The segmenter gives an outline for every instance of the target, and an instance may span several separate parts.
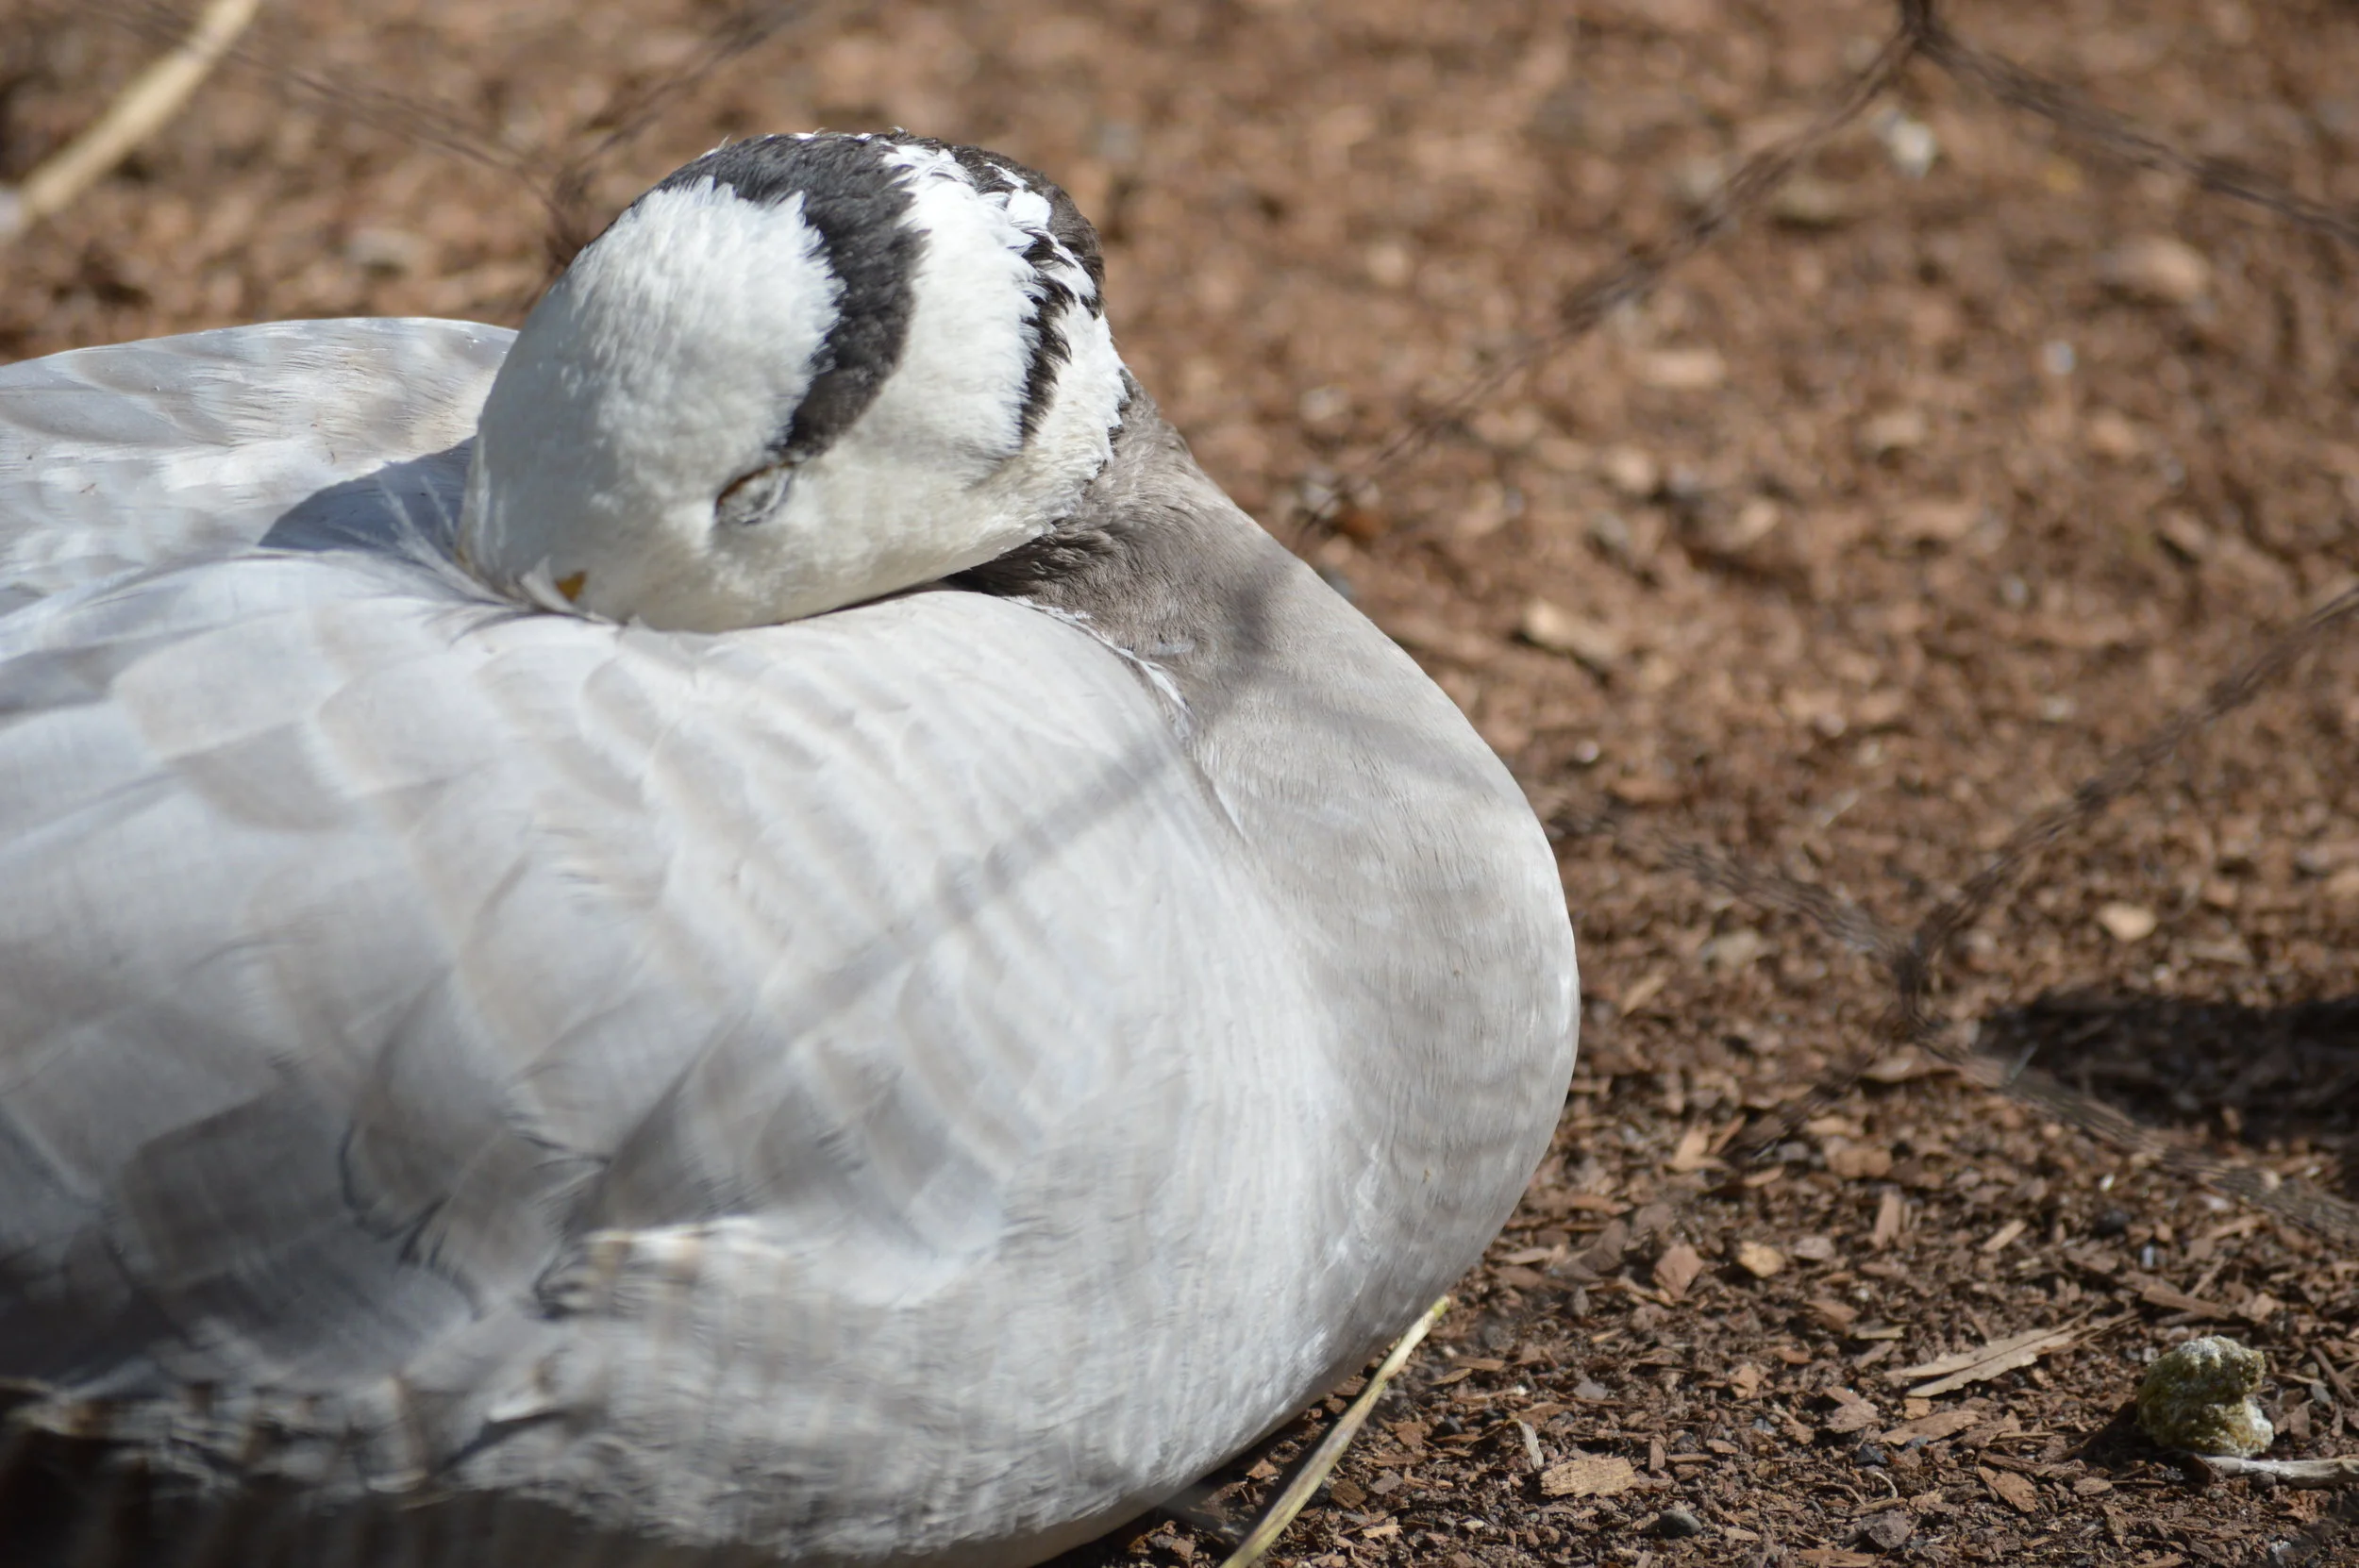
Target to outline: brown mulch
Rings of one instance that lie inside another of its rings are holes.
[[[1762,217],[1464,419],[1352,509],[1313,558],[1420,657],[1540,797],[1605,802],[1910,918],[1972,872],[1982,852],[2351,575],[2359,520],[2352,257],[2170,179],[2100,163],[1921,66]],[[1508,1231],[1278,1560],[1309,1563],[2230,1563],[2359,1561],[2359,1526],[2327,1494],[2199,1484],[2116,1419],[2146,1360],[2189,1332],[2231,1329],[2269,1352],[2281,1456],[2359,1453],[2359,1256],[2159,1172],[1917,1059],[1889,1059],[1755,1166],[1722,1164],[1748,1118],[1789,1105],[1865,1039],[1885,995],[1875,974],[1811,930],[1577,840],[1564,853],[1588,996],[1582,1059],[1556,1146]],[[894,4],[816,7],[593,164],[586,203],[600,211],[725,134],[894,123],[998,147],[1062,176],[1105,228],[1115,321],[1129,359],[1241,501],[1281,527],[1404,426],[1550,326],[1555,301],[1629,241],[1665,234],[1730,160],[1799,125],[1890,27],[1887,6],[1694,0]],[[1,253],[0,356],[285,315],[422,313],[515,321],[544,276],[545,184],[701,48],[724,12],[702,0],[285,1],[181,118],[73,211]],[[2345,640],[2187,749],[2158,781],[2074,838],[1969,933],[1944,1003],[1999,1057],[2026,1060],[2195,1144],[2359,1197],[2359,652]],[[2328,0],[1985,0],[1953,25],[2198,151],[2239,158],[2330,202],[2359,198],[2359,15]],[[0,179],[21,176],[156,48],[140,7],[18,5],[0,20]],[[1153,1523],[1098,1549],[1106,1560],[1207,1563],[1219,1526]],[[1963,1382],[1915,1369],[2045,1330],[2034,1356]],[[1327,1411],[1204,1506],[1241,1518]]]

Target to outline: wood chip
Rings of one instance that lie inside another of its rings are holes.
[[[1547,1467],[1545,1452],[1540,1443],[1536,1427],[1528,1421],[1519,1419],[1512,1422],[1519,1435],[1530,1468],[1534,1474],[1544,1472]]]
[[[2346,1410],[2359,1413],[2359,1398],[2354,1397],[2352,1387],[2345,1376],[2323,1352],[2313,1348],[2309,1354],[2328,1384],[2332,1387]]]
[[[1959,1441],[1962,1446],[1979,1450],[1986,1447],[1998,1439],[2021,1433],[2022,1429],[2019,1420],[2012,1415],[2005,1415],[1984,1423],[1963,1436]]]
[[[1986,1410],[1960,1409],[1941,1411],[1911,1420],[1881,1433],[1881,1441],[1889,1444],[1901,1445],[1919,1438],[1932,1442],[1953,1436],[1981,1423],[1985,1419]]]
[[[1862,1077],[1881,1084],[1895,1085],[1949,1071],[1949,1065],[1910,1046],[1880,1058],[1863,1072]]]
[[[1631,1229],[1628,1224],[1616,1218],[1609,1220],[1578,1259],[1582,1266],[1598,1275],[1609,1275],[1620,1269],[1631,1242]]]
[[[2210,288],[2213,269],[2207,258],[2184,242],[2160,234],[2134,237],[2100,258],[2098,271],[2104,282],[2133,297],[2152,303],[2185,307],[2203,295]]]
[[[1861,455],[1871,459],[1896,452],[1922,446],[1931,434],[1931,423],[1923,410],[1914,408],[1899,408],[1870,416],[1858,426],[1855,441]]]
[[[1652,1276],[1657,1287],[1673,1301],[1682,1300],[1688,1290],[1704,1270],[1704,1261],[1695,1248],[1685,1243],[1678,1243],[1665,1250],[1653,1268]]]
[[[1825,1152],[1829,1170],[1839,1178],[1849,1180],[1880,1180],[1889,1175],[1896,1160],[1888,1148],[1874,1145],[1844,1143],[1832,1143]]]
[[[1802,1551],[1797,1554],[1797,1560],[1813,1568],[1878,1568],[1879,1560],[1867,1554],[1831,1547],[1820,1547]]]
[[[1740,1400],[1751,1400],[1759,1395],[1765,1375],[1763,1368],[1753,1363],[1745,1363],[1734,1369],[1730,1377],[1730,1386]]]
[[[1841,226],[1857,215],[1861,206],[1849,186],[1807,173],[1799,173],[1786,179],[1769,200],[1770,215],[1782,224],[1804,229],[1829,229]]]
[[[1658,968],[1640,977],[1614,1003],[1624,1016],[1635,1015],[1640,1012],[1664,991],[1672,976],[1672,972],[1666,968]],[[1627,804],[1647,804],[1643,801],[1626,799],[1626,793],[1617,788],[1613,792]],[[1633,783],[1637,781],[1625,780],[1621,783]]]
[[[1915,1530],[1915,1519],[1906,1511],[1895,1509],[1875,1513],[1862,1522],[1858,1527],[1861,1537],[1882,1551],[1896,1551],[1909,1541]]]
[[[1639,380],[1648,387],[1670,392],[1701,392],[1722,385],[1727,375],[1726,362],[1718,352],[1705,347],[1662,349],[1639,356],[1635,367]]]
[[[1991,1343],[1973,1350],[1884,1375],[1895,1383],[1927,1376],[1935,1379],[1908,1390],[1912,1396],[1929,1398],[2035,1363],[2041,1357],[2075,1344],[2081,1336],[2076,1328],[2035,1331]]]
[[[1808,1309],[1827,1326],[1838,1332],[1849,1329],[1857,1319],[1859,1310],[1831,1297],[1815,1297],[1807,1303]]]
[[[1669,1169],[1676,1173],[1689,1173],[1721,1164],[1708,1154],[1715,1130],[1707,1125],[1698,1124],[1688,1127],[1682,1135],[1670,1159]]]
[[[2101,907],[2097,914],[2098,924],[2115,940],[2125,944],[2135,943],[2153,934],[2159,924],[2159,916],[2149,907],[2121,902],[2109,902]]]
[[[1980,502],[1972,500],[1920,498],[1902,503],[1895,509],[1891,518],[1894,536],[1906,543],[1954,544],[1966,539],[1983,521],[1985,509]]]
[[[1899,1239],[1902,1231],[1905,1214],[1905,1201],[1897,1188],[1886,1188],[1881,1195],[1870,1243],[1876,1250],[1884,1250]]]
[[[1657,1201],[1645,1204],[1631,1215],[1629,1224],[1633,1239],[1642,1240],[1666,1230],[1675,1217],[1675,1211],[1669,1203]]]
[[[1740,1244],[1736,1253],[1736,1260],[1740,1267],[1757,1278],[1768,1278],[1783,1271],[1786,1265],[1785,1257],[1776,1248],[1764,1243],[1748,1242]]]
[[[1864,1400],[1842,1404],[1825,1419],[1825,1430],[1846,1435],[1865,1430],[1876,1426],[1882,1419],[1875,1407]]]
[[[1543,598],[1534,598],[1525,606],[1517,628],[1524,641],[1547,651],[1566,655],[1598,674],[1608,674],[1629,654],[1628,641],[1619,630]]]
[[[1630,1460],[1617,1457],[1581,1457],[1565,1460],[1543,1472],[1539,1480],[1544,1494],[1552,1497],[1577,1497],[1608,1496],[1631,1489],[1638,1477]]]
[[[1981,1244],[1980,1251],[1986,1256],[1995,1255],[2017,1239],[2027,1230],[2028,1223],[2018,1218],[2007,1222],[2000,1229]]]
[[[1613,489],[1628,500],[1642,500],[1651,496],[1661,489],[1663,477],[1661,465],[1653,456],[1643,449],[1628,445],[1616,445],[1603,450],[1597,459],[1597,472]]]
[[[2029,1477],[1985,1466],[1977,1466],[1977,1476],[1993,1494],[2023,1514],[2029,1515],[2038,1512],[2040,1504],[2038,1487]]]
[[[2141,1277],[2133,1280],[2140,1300],[2147,1304],[2168,1311],[2188,1313],[2200,1318],[2224,1321],[2236,1315],[2232,1309],[2223,1304],[2198,1297],[2177,1290],[2158,1280]]]

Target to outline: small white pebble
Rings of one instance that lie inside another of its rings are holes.
[[[2097,916],[2099,924],[2116,940],[2126,944],[2135,943],[2151,935],[2158,926],[2159,919],[2153,910],[2144,906],[2123,902],[2110,902],[2100,907]]]
[[[1879,134],[1888,158],[1896,169],[1907,178],[1921,179],[1932,170],[1940,154],[1939,139],[1931,125],[1895,110],[1883,117],[1879,125]]]

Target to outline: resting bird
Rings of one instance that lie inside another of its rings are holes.
[[[0,1524],[10,1565],[1029,1564],[1085,1541],[1180,1490],[1357,1369],[1481,1254],[1549,1141],[1576,1048],[1574,942],[1549,847],[1510,776],[1415,665],[1207,480],[1113,347],[1094,233],[1061,189],[1006,158],[899,134],[756,139],[700,158],[640,198],[563,274],[518,332],[424,319],[286,323],[78,351],[0,369]]]

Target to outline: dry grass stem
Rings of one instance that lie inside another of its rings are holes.
[[[1356,1397],[1238,1547],[1223,1563],[1221,1568],[1252,1568],[1266,1553],[1336,1466],[1392,1380],[1419,1343],[1450,1307],[1449,1297],[1439,1298],[1399,1339]]]
[[[255,17],[260,0],[212,0],[180,46],[136,75],[98,121],[37,168],[14,189],[0,188],[0,245],[33,225],[70,205],[82,192],[101,178],[178,110]]]

